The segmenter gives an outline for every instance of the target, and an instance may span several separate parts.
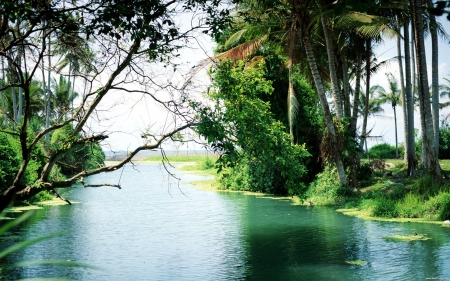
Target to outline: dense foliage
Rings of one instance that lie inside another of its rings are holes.
[[[450,159],[450,126],[447,122],[443,122],[441,125],[440,129],[439,140],[440,145],[439,148],[439,155],[440,159]]]
[[[222,181],[228,188],[282,194],[303,194],[305,186],[306,165],[309,154],[303,145],[291,144],[291,139],[282,123],[276,120],[270,110],[270,104],[261,100],[259,96],[270,95],[273,91],[271,84],[264,76],[264,62],[256,61],[245,63],[241,61],[234,64],[229,61],[225,61],[212,72],[214,83],[208,94],[214,104],[210,107],[203,107],[199,104],[193,106],[200,112],[201,123],[197,128],[199,133],[205,137],[212,148],[221,155],[217,163],[219,169],[230,168],[224,172]]]
[[[383,159],[392,159],[396,158],[396,147],[387,143],[380,143],[382,144],[378,144],[371,147],[368,152],[370,157],[372,158]],[[403,153],[402,147],[399,147],[399,157],[403,157]]]

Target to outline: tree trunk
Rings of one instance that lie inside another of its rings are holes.
[[[46,111],[46,115],[45,126],[47,129],[50,125],[50,119],[51,95],[51,90],[50,86],[51,74],[51,37],[49,33],[48,38],[48,69],[47,92]],[[46,136],[46,137],[48,141],[49,135]]]
[[[366,133],[367,127],[368,111],[369,107],[370,91],[370,78],[371,56],[371,39],[366,39],[366,94],[364,102],[363,122],[361,135],[360,144],[360,148],[363,149],[364,141],[367,137],[367,131]]]
[[[338,144],[338,140],[331,113],[328,104],[325,92],[315,59],[312,47],[308,37],[303,37],[303,41],[307,55],[308,62],[310,66],[312,75],[316,86],[316,88],[324,114],[324,120],[332,140],[336,144]],[[342,185],[347,186],[348,184],[342,159],[341,151],[337,148],[334,153],[339,180]]]
[[[16,89],[15,87],[11,87],[11,93],[12,105],[13,123],[13,127],[16,128],[17,116],[17,104]],[[10,60],[9,65],[10,75],[11,79],[11,83],[15,83],[16,79],[16,77],[13,64],[12,64]],[[11,53],[10,57],[12,58],[13,57],[12,50]]]
[[[405,89],[404,76],[403,69],[401,45],[401,27],[399,23],[399,19],[397,17],[397,28],[398,32],[397,37],[397,45],[398,59],[399,65],[400,79],[401,93],[403,103],[402,106],[403,120],[404,120],[403,124],[404,134],[404,162],[407,162],[407,158],[408,150],[407,148],[408,144],[407,140],[408,120],[406,104],[406,98]]]
[[[45,106],[46,97],[47,93],[46,89],[45,74],[45,69],[44,56],[42,56],[42,86],[43,92],[44,104]],[[45,32],[43,29],[42,34],[42,55],[44,55],[45,47],[46,49],[45,42]],[[46,106],[43,107],[46,108]]]
[[[416,52],[419,80],[419,104],[421,108],[421,114],[424,121],[422,122],[425,126],[422,134],[423,150],[422,154],[427,157],[426,162],[422,162],[426,168],[430,169],[435,177],[440,177],[440,169],[439,164],[434,152],[434,135],[433,120],[431,112],[430,93],[428,83],[428,77],[427,73],[424,40],[424,30],[422,16],[421,0],[411,0],[413,9],[414,32],[415,36]]]
[[[408,170],[407,175],[410,177],[415,176],[415,150],[414,127],[414,102],[412,89],[411,84],[411,61],[409,37],[409,25],[407,20],[404,25],[404,40],[405,62],[405,87],[406,103],[405,107],[407,107],[408,127],[406,134],[407,134],[407,141],[408,143],[406,147],[408,149],[407,156]]]
[[[398,155],[398,139],[397,135],[398,135],[397,123],[396,110],[396,106],[393,105],[392,108],[393,106],[394,114],[395,130],[395,135],[396,151],[396,158],[397,160],[399,156]]]
[[[357,119],[358,117],[359,112],[358,111],[360,99],[360,89],[361,75],[361,71],[362,57],[361,52],[358,52],[357,55],[356,69],[355,80],[355,88],[353,105],[353,109],[351,123],[351,129],[352,135],[356,138]]]
[[[350,106],[351,106],[350,101],[350,85],[348,73],[348,67],[347,60],[346,56],[344,52],[341,53],[342,61],[342,72],[344,95],[345,98],[344,103],[344,115],[347,117],[351,117],[351,113]]]
[[[3,125],[6,125],[7,123],[7,118],[8,118],[6,113],[7,111],[6,103],[5,102],[5,98],[2,90],[0,93],[1,97],[2,107],[4,111],[5,115],[4,118]],[[5,85],[6,84],[5,77],[4,62],[4,58],[5,57],[1,56],[2,74],[2,81]]]
[[[18,106],[17,123],[20,124],[22,120],[23,112],[23,89],[24,88],[20,87],[19,88],[18,94],[19,92],[18,99]],[[22,66],[22,52],[24,56],[25,54],[23,49],[21,53],[19,51],[18,64],[17,62],[19,68],[23,67]],[[21,84],[23,84],[20,78],[19,77],[18,82]],[[22,73],[26,73],[26,69],[25,71]],[[20,75],[19,71],[18,74],[19,75]],[[25,77],[20,77],[23,78]]]
[[[432,49],[432,111],[433,122],[434,136],[434,151],[436,159],[439,159],[439,83],[438,48],[438,42],[437,25],[435,15],[429,12],[429,25],[431,37]],[[429,7],[433,7],[433,4],[431,0],[427,0],[427,4]]]
[[[332,87],[333,95],[336,111],[337,116],[340,121],[343,116],[343,106],[339,86],[336,69],[335,56],[333,44],[332,32],[327,26],[324,18],[322,15],[321,21],[324,33],[328,58],[328,62]]]

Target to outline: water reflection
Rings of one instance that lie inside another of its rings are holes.
[[[71,230],[68,234],[27,248],[8,257],[7,262],[48,259],[60,259],[86,263],[103,269],[99,270],[71,267],[36,266],[11,271],[7,279],[42,277],[61,277],[79,280],[416,280],[434,277],[450,276],[447,264],[450,256],[450,229],[439,226],[407,223],[403,224],[364,221],[337,213],[331,208],[293,206],[284,201],[226,192],[209,192],[198,190],[186,183],[200,177],[191,175],[183,175],[184,182],[170,181],[157,165],[140,165],[137,170],[126,166],[121,179],[123,190],[108,187],[93,189],[78,188],[67,196],[82,203],[71,206],[50,207],[37,212],[36,216],[11,234],[27,239],[50,233]],[[416,231],[428,235],[432,240],[403,243],[386,242],[382,237],[400,233],[412,233]],[[94,183],[119,181],[119,172],[94,176],[88,180]],[[345,261],[362,260],[367,262],[366,266],[348,265]],[[12,240],[0,240],[0,247],[6,246]]]

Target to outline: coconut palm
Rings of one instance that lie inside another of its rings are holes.
[[[430,169],[433,174],[436,178],[440,178],[441,171],[435,151],[434,125],[432,115],[430,100],[430,94],[428,82],[428,77],[425,52],[424,35],[425,30],[423,20],[422,18],[423,14],[422,4],[420,0],[410,0],[410,5],[412,9],[414,27],[415,45],[417,61],[419,92],[419,100],[422,134],[422,162],[426,168]]]
[[[364,116],[364,113],[367,112],[367,116],[378,116],[378,114],[384,112],[384,110],[381,105],[381,103],[379,99],[375,97],[375,94],[379,86],[375,85],[370,88],[368,99],[364,89],[360,89],[360,100],[358,108],[359,116]],[[367,139],[368,137],[367,132],[365,135],[361,135],[361,137],[364,141],[366,149],[366,153],[367,151]],[[368,106],[366,110],[365,106],[365,102],[367,98],[368,102],[367,104]]]
[[[387,79],[388,77],[389,86],[389,90],[387,91],[382,87],[381,86],[377,86],[375,90],[381,103],[390,103],[393,109],[394,113],[395,134],[396,150],[396,158],[398,158],[398,147],[397,126],[397,122],[396,109],[397,105],[401,104],[401,92],[398,86],[398,83],[392,73],[386,73]]]

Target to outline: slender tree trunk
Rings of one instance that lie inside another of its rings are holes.
[[[416,58],[416,54],[414,34],[414,24],[411,20],[411,52],[412,68],[411,66],[412,74],[411,72],[412,78],[412,91],[413,99],[415,98],[416,94],[417,83],[417,79],[416,70],[417,70],[415,58]]]
[[[46,94],[47,96],[45,77],[45,59],[43,55],[42,60],[42,86],[44,98],[44,106],[45,110],[44,110],[46,113]],[[43,54],[46,48],[45,43],[45,32],[43,29],[42,34],[42,50]],[[46,115],[44,112],[44,116]]]
[[[347,60],[346,56],[344,52],[341,53],[342,61],[342,71],[343,85],[345,101],[344,102],[344,113],[346,117],[351,117],[350,102],[350,85],[348,73],[348,67]]]
[[[434,151],[436,159],[439,159],[439,79],[438,56],[438,44],[437,25],[435,15],[429,12],[429,25],[431,37],[432,49],[432,112],[434,135]],[[431,0],[427,0],[427,4],[429,7],[433,7],[433,4]]]
[[[404,27],[404,39],[405,61],[405,84],[406,105],[408,113],[407,115],[408,119],[408,128],[406,134],[408,143],[406,147],[408,151],[407,153],[408,173],[407,175],[410,177],[415,176],[415,150],[414,127],[414,102],[412,89],[411,82],[411,61],[409,37],[409,26],[408,22],[405,22]]]
[[[364,140],[367,138],[367,131],[366,133],[367,128],[367,124],[370,94],[370,79],[371,57],[371,39],[367,39],[366,42],[366,93],[364,103],[364,105],[363,122],[361,135],[360,144],[361,149],[363,149]]]
[[[425,125],[422,136],[422,140],[424,144],[422,154],[427,156],[426,162],[424,162],[425,167],[431,170],[435,177],[440,177],[440,169],[439,164],[434,152],[434,135],[433,120],[431,111],[430,94],[428,83],[428,76],[427,72],[424,39],[424,30],[422,18],[422,9],[420,0],[411,0],[413,9],[414,30],[416,45],[416,51],[419,79],[419,104],[422,104],[421,109],[421,114],[423,117]]]
[[[19,88],[18,94],[19,92],[18,99],[18,106],[17,123],[19,124],[21,123],[23,114],[23,89],[24,88],[20,87]],[[23,51],[23,56],[24,54],[24,50],[21,52],[19,52],[18,63],[19,68],[23,67],[22,66],[22,53]],[[20,84],[23,84],[20,78],[18,79]],[[25,69],[24,74],[26,71]],[[20,76],[19,72],[18,73]]]
[[[358,111],[360,99],[360,92],[361,72],[362,56],[361,52],[358,52],[357,55],[356,69],[355,80],[355,90],[354,95],[353,106],[351,124],[351,131],[356,140],[356,131],[357,125]]]
[[[395,129],[395,135],[396,151],[396,158],[397,160],[399,156],[398,155],[398,139],[397,135],[398,137],[397,121],[396,110],[396,106],[392,106],[394,111],[394,115]]]
[[[48,38],[48,69],[47,92],[46,111],[46,115],[45,126],[47,129],[50,125],[50,119],[51,95],[51,90],[50,86],[51,74],[51,37],[49,33]],[[47,137],[47,141],[49,137],[49,135],[48,134]]]
[[[308,62],[310,66],[312,75],[316,86],[316,88],[324,114],[324,117],[326,125],[333,142],[338,145],[338,139],[327,100],[325,92],[315,59],[312,47],[308,37],[304,36],[303,41],[307,55]],[[347,186],[348,182],[345,174],[345,170],[340,149],[339,150],[338,146],[334,153],[339,180],[342,185]]]
[[[327,26],[324,18],[322,15],[321,21],[324,33],[328,58],[328,62],[329,68],[332,87],[333,95],[336,111],[337,116],[340,121],[343,116],[343,105],[339,88],[339,83],[338,81],[336,68],[334,48],[333,43],[332,32]]]
[[[73,117],[74,111],[74,102],[75,96],[71,96],[71,117]],[[73,74],[72,90],[71,94],[74,95],[75,93],[74,89],[76,76],[74,75]]]
[[[12,103],[13,123],[14,123],[13,127],[16,128],[17,116],[17,102],[16,87],[11,87],[11,95]],[[15,83],[16,79],[16,77],[13,64],[10,61],[9,66],[11,81],[11,83]],[[11,52],[11,58],[13,57],[12,50]]]
[[[404,78],[403,67],[401,45],[401,26],[400,26],[398,18],[397,19],[397,28],[398,32],[397,37],[397,46],[398,58],[399,66],[400,78],[401,94],[403,103],[402,106],[403,120],[404,120],[403,124],[404,134],[404,162],[407,162],[407,156],[408,152],[407,145],[408,147],[407,136],[408,120],[407,111],[406,100],[405,87]]]
[[[7,123],[7,113],[6,115],[7,109],[5,101],[5,98],[2,90],[0,93],[1,98],[2,106],[3,109],[5,114],[4,113],[4,118],[3,125],[6,125]],[[4,58],[5,57],[1,56],[2,74],[2,81],[3,85],[6,84],[5,77],[4,62]]]

